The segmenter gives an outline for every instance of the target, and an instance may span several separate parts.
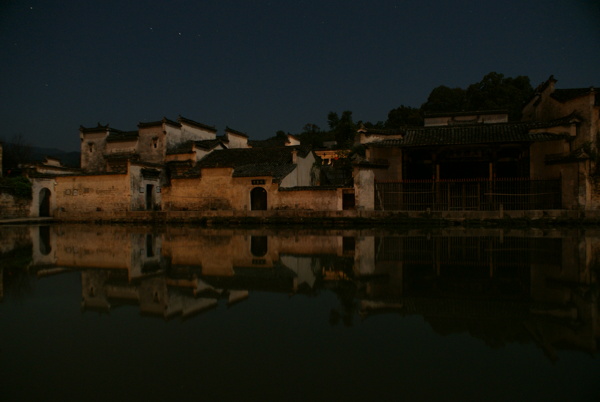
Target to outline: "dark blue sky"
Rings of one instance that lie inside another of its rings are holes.
[[[166,116],[175,120],[180,115],[217,127],[221,133],[226,125],[249,134],[254,139],[268,138],[280,130],[296,133],[309,121],[325,128],[328,111],[353,110],[355,120],[384,121],[389,110],[400,105],[420,106],[435,86],[467,87],[493,70],[507,76],[528,75],[535,86],[553,74],[561,88],[600,86],[600,6],[597,0],[569,0],[445,1],[437,0],[373,1],[306,1],[158,0],[154,1],[100,0],[23,1],[1,0],[0,5],[0,116],[3,126],[0,138],[9,139],[18,133],[36,145],[72,150],[79,148],[78,125],[94,126],[99,122],[124,130],[134,130],[140,121],[154,121]]]

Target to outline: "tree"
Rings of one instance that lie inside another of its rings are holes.
[[[506,77],[502,74],[490,72],[479,82],[471,85],[467,88],[466,93],[470,110],[488,110],[499,109],[508,110],[510,120],[515,120],[520,119],[523,106],[530,99],[533,94],[533,89],[527,76],[518,76],[514,78]]]
[[[506,77],[502,74],[494,72],[490,72],[479,82],[470,85],[467,89],[455,88],[450,88],[444,85],[434,88],[430,94],[427,101],[421,107],[421,111],[432,112],[452,112],[486,110],[508,110],[510,120],[518,120],[521,116],[521,110],[525,103],[533,94],[533,89],[527,76],[518,76],[514,78]]]
[[[466,110],[467,102],[466,95],[466,91],[460,88],[452,88],[442,85],[433,89],[430,94],[427,101],[421,106],[421,110],[425,112],[456,112]]]
[[[308,123],[303,126],[303,133],[307,133],[316,134],[321,132],[320,127],[317,125],[313,123]]]
[[[335,112],[330,112],[328,115],[328,123],[330,127],[330,131],[337,142],[337,147],[341,149],[350,148],[353,143],[356,130],[356,126],[352,119],[352,111],[343,111],[341,117]]]
[[[32,147],[28,141],[26,141],[22,134],[16,134],[8,141],[4,142],[3,147],[2,170],[5,175],[9,175],[22,164],[30,163],[32,159]]]
[[[328,127],[329,125],[330,130],[333,130],[339,125],[340,119],[337,113],[332,111],[331,110],[328,114],[327,118],[328,122]]]
[[[409,125],[413,125],[414,126],[423,124],[423,119],[421,115],[420,109],[402,105],[400,107],[393,109],[388,112],[388,117],[384,125],[385,128],[396,128]]]
[[[309,145],[313,148],[318,148],[323,146],[323,141],[327,139],[327,132],[323,132],[318,125],[312,123],[308,123],[303,126],[303,130],[298,136],[302,144]]]

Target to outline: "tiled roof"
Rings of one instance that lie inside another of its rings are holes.
[[[177,154],[192,153],[193,149],[193,141],[185,141],[187,142],[180,143],[169,147],[166,152],[168,155]]]
[[[589,87],[587,88],[582,88],[560,89],[555,89],[551,96],[558,101],[563,102],[571,100],[579,97],[586,96],[595,89]]]
[[[221,140],[215,139],[213,140],[187,141],[170,147],[167,151],[168,155],[177,154],[192,153],[194,144],[198,148],[206,150],[211,150],[219,145],[223,145]]]
[[[105,154],[104,157],[107,160],[138,160],[140,155],[134,152],[126,152],[124,153],[113,153]]]
[[[410,147],[440,145],[458,145],[496,143],[535,142],[563,139],[565,136],[552,133],[538,132],[530,132],[530,130],[564,125],[569,123],[573,117],[568,117],[550,122],[531,122],[483,124],[459,126],[425,127],[395,130],[394,135],[399,135],[403,138],[378,141],[366,145],[374,147]]]
[[[412,129],[418,129],[423,128],[420,126],[418,127],[406,127],[399,129],[388,129],[366,128],[362,127],[359,131],[367,135],[390,136],[395,136],[400,135],[407,130]]]
[[[262,164],[256,164],[240,166],[234,168],[233,177],[251,177],[268,176],[272,177],[277,180],[282,179],[294,170],[296,166],[293,164],[276,165],[268,163]]]
[[[276,179],[281,179],[291,172],[294,168],[292,153],[297,148],[293,147],[281,147],[277,148],[248,148],[236,149],[216,150],[206,156],[196,164],[198,168],[230,167],[234,169],[233,176],[238,177],[271,176]]]
[[[138,140],[139,136],[137,131],[126,131],[128,132],[120,131],[111,131],[106,139],[107,142],[122,142]]]
[[[120,130],[111,129],[108,124],[104,126],[103,127],[100,123],[95,127],[90,127],[88,128],[81,125],[79,130],[83,133],[90,133],[105,132],[109,130],[113,130],[118,131]]]
[[[465,116],[477,116],[486,115],[507,114],[509,110],[499,109],[495,109],[493,110],[478,110],[472,111],[450,112],[423,112],[424,117],[434,118],[435,117],[442,117]]]
[[[150,127],[159,126],[163,124],[163,123],[168,124],[175,127],[181,127],[181,124],[179,123],[166,118],[167,117],[163,117],[163,119],[159,121],[149,122],[139,122],[138,125],[139,128],[146,128]]]
[[[197,122],[193,120],[182,117],[184,116],[179,115],[178,120],[179,123],[185,123],[189,125],[195,126],[202,129],[213,132],[217,132],[217,130],[214,126],[210,126],[202,123]]]
[[[222,141],[218,139],[214,139],[210,140],[206,140],[194,141],[194,143],[196,147],[204,149],[209,150],[213,149],[219,145],[223,145]]]
[[[288,138],[277,137],[273,137],[265,140],[248,140],[248,144],[254,148],[260,148],[281,147],[285,146],[288,142]]]
[[[248,138],[248,136],[247,134],[240,131],[235,130],[227,126],[225,130],[226,133],[230,133],[241,136]]]

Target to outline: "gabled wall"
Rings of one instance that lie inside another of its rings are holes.
[[[169,145],[172,145],[184,142],[190,140],[196,141],[203,140],[211,140],[216,139],[216,131],[205,129],[195,126],[189,124],[184,121],[180,121],[181,125],[181,129],[179,133],[174,133],[168,137],[168,141]]]
[[[282,180],[279,187],[301,187],[314,185],[311,173],[314,164],[316,160],[313,152],[311,151],[305,157],[301,157],[296,154],[294,156],[296,168],[284,178]]]
[[[80,156],[81,160],[81,168],[86,172],[101,172],[105,171],[105,160],[103,155],[106,147],[106,139],[108,135],[107,129],[102,131],[88,132],[85,133],[80,130],[81,148]]]
[[[248,137],[227,131],[226,130],[227,146],[229,149],[242,148],[251,148],[248,144]]]
[[[580,97],[575,98],[564,102],[561,102],[551,96],[555,89],[555,80],[550,80],[545,88],[539,93],[524,107],[522,121],[547,121],[560,118],[574,114],[581,120],[577,130],[577,134],[572,148],[576,149],[587,143],[591,143],[593,147],[597,147],[598,136],[600,128],[600,107],[595,105],[596,92],[592,92]]]
[[[374,171],[375,179],[379,181],[401,181],[403,178],[403,158],[402,149],[393,147],[367,147],[366,154],[367,160],[374,162],[380,160],[386,160],[389,164],[388,169],[378,169]]]
[[[164,122],[163,123],[147,127],[139,127],[139,138],[137,148],[139,155],[140,161],[152,163],[163,163],[166,153],[166,136],[168,136],[169,132],[178,130],[169,124]]]

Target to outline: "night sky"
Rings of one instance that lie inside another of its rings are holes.
[[[70,150],[79,150],[78,126],[94,126],[99,122],[123,130],[135,130],[138,123],[182,116],[217,127],[221,135],[226,125],[248,134],[254,140],[273,136],[278,129],[297,134],[307,122],[325,128],[328,111],[352,110],[355,121],[385,121],[389,110],[402,105],[419,107],[433,88],[440,85],[465,88],[493,70],[506,76],[527,75],[534,87],[554,74],[559,88],[600,86],[600,2],[596,0],[569,0],[445,1],[437,0],[373,1],[302,1],[162,0],[153,1],[101,0],[22,1],[0,0],[0,118],[3,125],[0,137],[6,141],[19,133],[33,145]]]

